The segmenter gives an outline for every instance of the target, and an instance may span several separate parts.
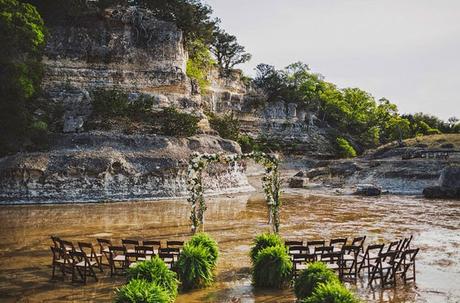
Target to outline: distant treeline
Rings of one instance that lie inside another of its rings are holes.
[[[422,113],[402,115],[398,112],[397,106],[385,98],[377,100],[369,93],[358,88],[339,88],[334,84],[326,81],[321,74],[311,72],[306,64],[299,62],[290,65],[279,71],[273,66],[265,64],[257,65],[257,75],[254,81],[255,85],[267,94],[267,102],[282,101],[297,103],[315,114],[317,119],[354,138],[356,142],[367,148],[377,146],[391,141],[409,138],[421,135],[444,133],[460,133],[460,125],[458,118],[452,117],[446,122],[432,115]]]

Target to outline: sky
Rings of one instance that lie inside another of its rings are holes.
[[[313,71],[323,74],[327,81],[335,83],[340,87],[358,87],[369,92],[377,99],[385,97],[397,105],[401,113],[423,112],[433,114],[445,120],[453,116],[460,117],[460,0],[242,0],[205,0],[214,10],[214,16],[221,18],[221,27],[238,38],[238,40],[252,55],[251,61],[239,66],[247,75],[255,76],[254,67],[260,63],[270,64],[280,69],[294,62],[301,61],[308,64]]]

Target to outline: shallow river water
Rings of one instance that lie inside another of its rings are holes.
[[[114,296],[114,290],[125,282],[122,277],[110,278],[106,271],[99,275],[99,283],[90,279],[87,285],[72,284],[68,281],[51,281],[50,235],[54,234],[72,241],[91,241],[95,244],[98,237],[111,238],[117,243],[121,238],[176,239],[186,240],[190,237],[189,206],[186,201],[154,201],[89,204],[16,206],[0,206],[0,302],[110,302]],[[373,290],[367,287],[365,282],[347,286],[357,292],[361,298],[368,302],[460,302],[460,202],[429,200],[416,197],[384,196],[377,198],[366,198],[310,195],[304,192],[285,194],[281,218],[281,235],[287,239],[328,239],[335,237],[367,235],[367,242],[386,242],[406,236],[414,235],[413,245],[421,249],[417,261],[417,283],[382,291],[377,287]],[[275,291],[255,290],[251,287],[248,253],[252,238],[259,233],[268,230],[266,219],[267,211],[263,197],[259,194],[209,198],[205,230],[218,241],[221,254],[217,271],[217,282],[210,288],[181,294],[176,302],[295,302],[292,290]]]

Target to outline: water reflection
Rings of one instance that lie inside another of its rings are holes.
[[[156,201],[92,204],[17,206],[0,206],[1,233],[0,238],[0,297],[2,302],[79,301],[111,302],[115,288],[124,282],[123,278],[102,277],[98,283],[91,282],[86,286],[50,281],[50,270],[49,235],[54,234],[73,241],[92,240],[95,244],[97,236],[118,239],[125,237],[134,237],[156,239],[186,239],[190,236],[189,207],[187,201]],[[349,286],[357,290],[361,296],[371,302],[458,302],[460,298],[460,288],[457,284],[460,279],[460,203],[453,201],[430,201],[413,197],[386,196],[377,199],[363,198],[317,196],[300,193],[285,197],[281,215],[282,220],[281,234],[287,238],[315,239],[348,236],[367,235],[370,242],[388,241],[414,233],[414,245],[421,248],[417,265],[417,288],[412,285],[384,291],[368,289],[362,282]],[[277,291],[255,291],[250,284],[248,249],[255,234],[268,230],[267,211],[262,195],[236,195],[232,196],[209,198],[206,216],[206,231],[218,240],[221,253],[216,284],[210,288],[179,295],[177,302],[295,302],[291,290]]]

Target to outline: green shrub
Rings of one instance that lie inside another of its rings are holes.
[[[301,272],[295,281],[294,289],[297,299],[303,299],[310,296],[318,285],[322,283],[339,282],[337,275],[331,270],[327,268],[325,264],[321,262],[316,262],[309,265],[306,269]]]
[[[177,274],[169,269],[168,268],[162,259],[156,256],[149,260],[137,263],[134,267],[130,267],[128,270],[128,280],[142,279],[156,284],[166,291],[170,297],[170,301],[174,301],[177,296],[178,289],[178,285]]]
[[[208,113],[209,122],[211,127],[212,128],[217,131],[222,138],[228,139],[236,141],[239,137],[239,131],[240,125],[239,120],[235,118],[233,114],[229,114],[218,116],[212,113]]]
[[[288,284],[291,278],[292,268],[292,262],[284,246],[278,245],[276,246],[268,247],[263,249],[258,253],[253,267],[252,274],[253,284],[257,287],[282,288]]]
[[[179,278],[184,289],[189,289],[202,288],[211,285],[214,279],[213,270],[213,265],[210,260],[210,254],[208,249],[200,245],[196,246],[186,242],[176,265]]]
[[[197,81],[201,93],[205,94],[210,83],[207,77],[209,71],[214,63],[210,52],[207,46],[203,42],[196,40],[191,42],[188,46],[189,58],[186,65],[186,73],[188,77]]]
[[[128,94],[119,88],[113,88],[109,90],[105,89],[97,89],[92,92],[93,96],[93,108],[94,114],[103,117],[135,117],[147,113],[152,109],[153,103],[153,97],[145,95],[141,95],[135,99],[130,100]]]
[[[260,150],[259,149],[259,147],[255,140],[251,137],[245,134],[243,134],[239,136],[237,141],[241,147],[243,153],[247,153]]]
[[[356,157],[357,154],[355,150],[346,139],[339,137],[336,139],[339,151],[339,155],[344,158],[349,158]]]
[[[173,107],[168,107],[161,112],[157,114],[157,121],[160,125],[160,132],[164,135],[168,136],[183,137],[187,137],[192,136],[196,134],[198,130],[198,123],[200,120],[200,118],[191,114],[180,112]]]
[[[195,235],[188,241],[188,244],[195,246],[201,246],[207,249],[208,251],[209,262],[213,265],[213,268],[215,268],[217,264],[218,254],[219,254],[217,242],[211,238],[208,234],[204,233],[199,233]]]
[[[284,243],[280,236],[277,234],[268,233],[264,233],[257,236],[256,237],[253,243],[253,245],[250,251],[250,257],[253,264],[255,264],[256,259],[259,252],[267,247],[280,246],[284,247]]]
[[[129,283],[117,290],[115,301],[117,303],[170,303],[170,297],[166,290],[154,283],[141,279],[131,279]]]
[[[323,283],[318,285],[311,296],[301,301],[303,303],[359,303],[360,301],[359,299],[339,282],[333,282],[329,283]]]

